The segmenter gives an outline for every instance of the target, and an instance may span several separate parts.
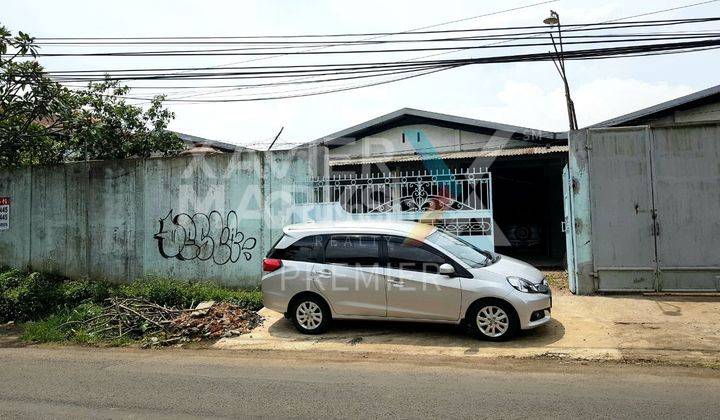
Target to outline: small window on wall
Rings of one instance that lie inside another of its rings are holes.
[[[334,235],[330,237],[325,249],[325,263],[352,266],[374,266],[379,265],[379,241],[377,236],[373,235]]]

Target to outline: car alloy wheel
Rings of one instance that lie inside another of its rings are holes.
[[[295,314],[297,322],[300,326],[309,331],[314,330],[321,325],[323,318],[322,310],[319,305],[311,301],[304,301],[298,305]]]
[[[502,336],[509,330],[511,320],[506,312],[501,308],[497,306],[485,306],[478,311],[476,318],[477,326],[481,333],[492,338],[497,338]]]

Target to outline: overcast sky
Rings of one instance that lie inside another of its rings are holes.
[[[470,66],[377,87],[312,97],[269,101],[222,104],[170,104],[177,117],[170,127],[181,132],[212,139],[259,146],[273,138],[281,126],[285,127],[281,140],[288,144],[309,141],[404,107],[408,107],[553,131],[566,130],[567,120],[560,80],[551,62]],[[3,0],[1,23],[13,31],[22,30],[38,37],[65,36],[216,36],[403,31],[535,3],[542,0],[494,1],[419,0],[401,1],[295,1],[291,0],[229,1],[130,0],[104,1]],[[574,62],[568,63],[568,72],[580,125],[584,126],[718,84],[719,52],[709,51],[681,55]],[[551,8],[559,12],[565,24],[603,21],[702,1],[655,0],[615,1],[561,0],[552,3],[443,26],[437,29],[450,29],[539,24]],[[169,58],[44,58],[40,61],[50,70],[89,68],[126,68],[142,66],[215,66],[241,61],[239,57]],[[643,19],[720,16],[720,2],[650,16]],[[281,57],[264,60],[265,65],[286,63]],[[474,54],[456,53],[442,58],[470,57]]]

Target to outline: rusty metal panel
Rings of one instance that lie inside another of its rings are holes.
[[[652,210],[651,169],[649,162],[649,149],[648,132],[644,127],[617,129],[591,130],[588,135],[593,263],[598,280],[598,291],[635,291],[652,290],[656,288],[654,239],[651,214]]]
[[[665,291],[695,290],[700,291],[718,291],[720,287],[720,127],[716,124],[652,128],[655,207],[657,211],[657,249],[660,274],[660,288]]]
[[[574,215],[572,205],[572,178],[570,174],[569,166],[566,164],[563,169],[562,174],[562,178],[564,210],[564,218],[562,224],[562,230],[565,235],[567,254],[566,252],[568,278],[569,288],[571,292],[576,293],[578,289],[577,284],[577,277],[575,257],[575,250],[574,241],[575,237],[574,226]]]
[[[573,272],[576,283],[573,291],[578,294],[591,294],[597,290],[596,278],[594,272],[592,249],[592,236],[590,184],[588,139],[589,135],[589,130],[578,130],[569,132],[569,154],[568,167],[570,171],[570,181],[569,196],[571,201],[569,205],[572,215],[571,219],[573,240],[572,247],[568,249],[568,270]]]

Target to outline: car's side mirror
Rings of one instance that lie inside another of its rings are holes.
[[[439,265],[439,274],[446,275],[450,276],[455,274],[455,270],[453,266],[450,264],[446,263]]]

